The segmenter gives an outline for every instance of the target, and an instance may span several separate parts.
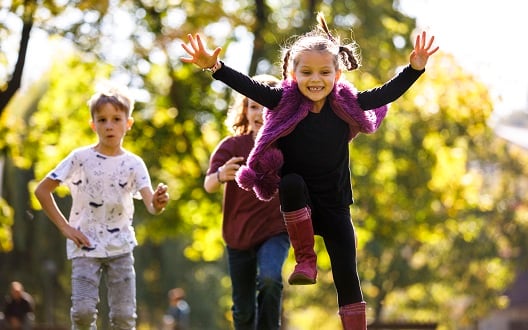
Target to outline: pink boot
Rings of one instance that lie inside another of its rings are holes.
[[[367,330],[366,313],[366,303],[362,301],[357,303],[347,305],[339,307],[339,312],[344,330]]]
[[[314,251],[314,234],[313,230],[310,210],[307,206],[303,208],[295,211],[287,212],[283,212],[283,216],[294,252],[295,257],[297,264],[293,272],[288,279],[288,283],[292,285],[301,285],[314,284],[316,281],[317,272],[316,263],[316,255]]]

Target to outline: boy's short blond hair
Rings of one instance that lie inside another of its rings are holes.
[[[109,103],[126,113],[127,117],[131,117],[134,106],[134,100],[129,91],[125,86],[119,85],[110,82],[106,82],[98,85],[96,89],[96,93],[92,96],[88,102],[88,104],[92,118],[94,117],[94,113],[103,105]]]

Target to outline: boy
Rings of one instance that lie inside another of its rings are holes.
[[[131,116],[134,101],[125,91],[111,86],[105,90],[94,94],[88,103],[91,114],[90,126],[98,136],[98,142],[94,145],[80,147],[72,152],[38,184],[35,194],[46,214],[67,239],[67,257],[72,260],[72,305],[70,313],[73,329],[96,329],[96,323],[99,286],[102,273],[106,273],[108,292],[109,316],[112,329],[136,329],[136,296],[133,248],[137,243],[132,225],[134,210],[133,197],[141,198],[150,214],[158,214],[163,211],[169,200],[166,185],[160,183],[154,192],[151,185],[150,176],[142,159],[123,148],[122,144],[125,134],[132,126],[134,121]],[[56,205],[53,192],[60,184],[67,184],[72,196],[72,206],[68,220]]]

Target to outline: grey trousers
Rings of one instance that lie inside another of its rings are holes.
[[[119,256],[103,258],[79,257],[72,259],[72,306],[70,311],[72,330],[93,330],[97,329],[96,323],[97,315],[97,304],[99,300],[99,286],[104,272],[106,278],[107,296],[109,308],[109,316],[111,329],[124,329],[131,330],[136,328],[136,281],[134,265],[134,258],[132,252]]]

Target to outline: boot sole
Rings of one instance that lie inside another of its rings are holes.
[[[293,276],[288,279],[288,283],[291,285],[311,285],[316,283],[316,279],[314,278],[310,278],[305,276],[299,275],[295,275],[297,276]]]

